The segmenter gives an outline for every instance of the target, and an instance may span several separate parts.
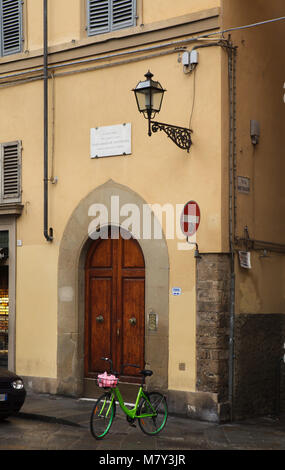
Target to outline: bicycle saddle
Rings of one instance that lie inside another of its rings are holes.
[[[141,370],[140,372],[143,376],[147,377],[145,376],[151,376],[153,373],[153,371],[149,370]]]

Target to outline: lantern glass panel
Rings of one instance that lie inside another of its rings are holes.
[[[162,100],[163,98],[164,90],[160,89],[161,90],[156,89],[153,89],[152,92],[152,110],[156,112],[159,112],[161,108]]]
[[[150,90],[148,89],[141,89],[139,90],[135,90],[135,94],[139,111],[142,112],[146,111],[150,106]]]

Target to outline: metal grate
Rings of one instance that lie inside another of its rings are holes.
[[[0,381],[0,390],[7,390],[11,388],[11,382],[6,380],[7,381]]]

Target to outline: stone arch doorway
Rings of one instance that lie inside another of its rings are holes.
[[[85,329],[84,366],[84,379],[85,385],[84,389],[88,389],[88,379],[94,379],[108,367],[101,357],[109,357],[112,361],[114,370],[123,372],[120,378],[121,381],[132,383],[139,383],[141,379],[138,369],[133,367],[123,367],[124,364],[137,364],[142,370],[145,365],[144,351],[145,346],[145,265],[143,253],[137,241],[131,237],[124,237],[119,229],[116,238],[112,237],[112,228],[108,227],[106,231],[107,238],[99,238],[93,241],[87,253],[85,267]]]
[[[58,277],[58,314],[57,337],[57,393],[82,396],[84,389],[84,342],[85,320],[85,263],[87,254],[93,241],[87,233],[91,222],[90,209],[94,203],[104,205],[110,216],[111,212],[111,200],[114,195],[119,199],[120,207],[126,204],[135,204],[141,216],[147,203],[136,193],[129,188],[116,183],[110,180],[87,195],[78,205],[70,216],[62,237],[59,248]],[[145,325],[144,339],[145,349],[144,353],[146,366],[153,369],[154,374],[151,378],[151,386],[163,391],[167,390],[168,386],[169,324],[169,264],[167,244],[164,237],[159,239],[151,238],[146,239],[135,237],[144,256],[145,266]],[[118,226],[122,226],[125,217],[118,216]],[[151,223],[154,224],[155,215],[151,212]],[[105,224],[111,226],[111,218]]]

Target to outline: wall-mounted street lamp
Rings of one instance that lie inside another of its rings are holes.
[[[144,81],[140,81],[134,90],[139,112],[143,114],[146,119],[148,119],[148,135],[151,136],[153,132],[160,130],[164,131],[167,135],[176,145],[182,149],[189,151],[192,144],[191,136],[192,130],[185,128],[168,124],[158,122],[152,120],[156,114],[160,112],[160,111],[165,90],[158,81],[152,80],[153,74],[149,71],[145,74],[146,80]]]

